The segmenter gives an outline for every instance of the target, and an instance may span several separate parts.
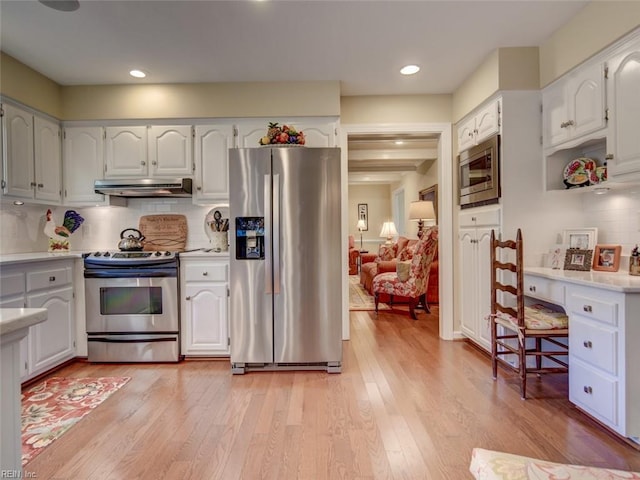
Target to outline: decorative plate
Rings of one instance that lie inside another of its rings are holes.
[[[210,239],[214,236],[213,234],[217,232],[227,232],[229,227],[229,222],[228,218],[223,218],[223,211],[226,208],[215,207],[210,210],[205,217],[205,231],[207,235]]]
[[[567,188],[589,185],[590,181],[594,179],[590,178],[595,175],[596,164],[593,159],[585,157],[580,157],[569,162],[564,169],[563,174],[563,179]],[[597,176],[595,179],[597,184]]]

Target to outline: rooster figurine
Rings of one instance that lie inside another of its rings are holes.
[[[57,225],[57,222],[53,218],[52,210],[48,209],[46,215],[46,221],[44,229],[44,233],[49,237],[49,251],[69,251],[69,238],[72,233],[78,229],[85,219],[73,210],[66,210],[62,225]]]

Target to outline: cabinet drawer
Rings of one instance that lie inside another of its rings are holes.
[[[608,377],[594,370],[587,367],[578,361],[576,361],[570,364],[569,383],[569,391],[570,401],[578,406],[583,407],[590,413],[594,414],[601,419],[607,422],[612,426],[617,426],[618,422],[617,412],[618,396],[618,382],[614,379]]]
[[[493,209],[480,211],[466,212],[459,213],[459,226],[475,226],[500,225],[500,209]]]
[[[211,264],[205,265],[200,264],[196,265],[185,265],[185,281],[220,281],[224,282],[228,281],[228,265],[224,264]]]
[[[555,304],[564,305],[566,297],[565,289],[565,285],[559,282],[554,281],[539,277],[530,275],[524,275],[524,289],[525,295],[549,301]]]
[[[570,316],[570,324],[569,349],[571,357],[576,357],[613,375],[617,375],[617,354],[618,350],[617,345],[618,334],[616,330],[601,324],[584,319],[577,315]]]
[[[3,274],[0,280],[0,294],[4,297],[20,294],[24,293],[25,283],[25,279],[24,272],[17,272],[15,273]]]
[[[50,269],[27,272],[27,292],[45,288],[61,286],[72,282],[71,268],[52,268]]]
[[[569,298],[569,314],[574,313],[590,319],[597,320],[612,325],[616,326],[618,323],[617,315],[618,311],[618,305],[616,302],[603,299],[594,298],[590,294],[589,296],[577,293],[572,293]]]

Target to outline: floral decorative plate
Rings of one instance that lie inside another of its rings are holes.
[[[566,186],[568,188],[579,186],[584,186],[589,184],[591,180],[595,180],[594,184],[597,183],[597,177],[595,177],[596,164],[593,159],[586,157],[580,157],[569,162],[564,169],[563,174],[563,179]],[[590,178],[594,175],[594,179]]]

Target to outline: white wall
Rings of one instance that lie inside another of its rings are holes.
[[[116,250],[120,237],[120,232],[127,228],[138,228],[141,215],[171,213],[184,214],[187,218],[188,226],[187,249],[209,247],[209,241],[204,229],[204,218],[212,206],[195,206],[189,198],[177,198],[173,199],[129,199],[128,208],[118,207],[92,207],[75,209],[85,220],[81,227],[71,235],[71,250],[93,251],[98,250]],[[43,231],[47,206],[25,205],[20,207],[4,203],[0,208],[0,254],[46,251],[49,243]],[[56,221],[61,225],[67,207],[51,207]],[[221,209],[223,216],[227,215],[226,209]]]

